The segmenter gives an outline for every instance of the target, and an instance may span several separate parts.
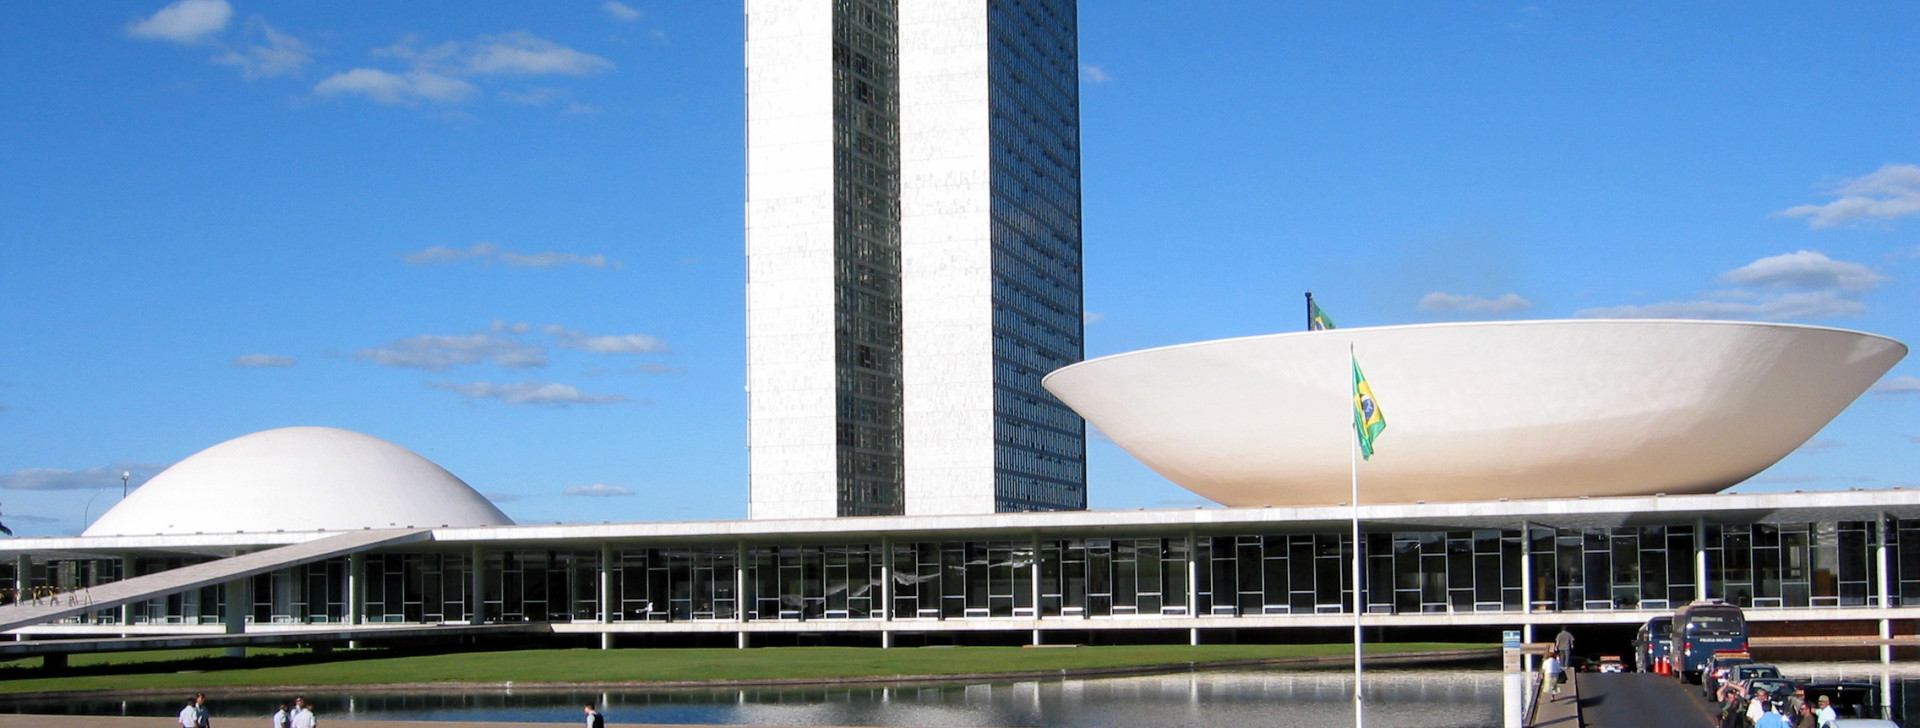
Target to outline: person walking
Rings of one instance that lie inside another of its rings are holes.
[[[584,710],[586,728],[605,728],[605,724],[603,715],[597,711],[593,702],[586,702]]]
[[[271,716],[271,728],[290,728],[290,715],[288,706],[285,704],[280,704],[277,711]]]
[[[1542,665],[1542,669],[1549,687],[1549,695],[1557,699],[1561,684],[1564,680],[1564,666],[1560,660],[1558,651],[1550,651]]]
[[[188,700],[178,717],[178,721],[181,728],[210,728],[210,718],[205,705],[206,699],[204,694],[197,694]]]
[[[1554,649],[1558,652],[1564,667],[1572,657],[1575,644],[1575,637],[1564,625],[1555,638]]]
[[[315,728],[317,720],[308,703],[301,697],[295,697],[293,710],[289,715],[289,728]]]

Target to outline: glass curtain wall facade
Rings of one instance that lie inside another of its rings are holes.
[[[478,562],[486,622],[601,621],[601,570],[607,570],[609,622],[1003,619],[1007,618],[1238,617],[1344,613],[1351,602],[1350,539],[1342,533],[1239,533],[1121,537],[1035,537],[823,543],[720,542],[652,547],[607,546],[605,564],[598,544],[566,548],[484,550]],[[1887,541],[1888,592],[1894,605],[1920,604],[1920,520],[1862,521],[1729,525],[1556,529],[1551,528],[1408,531],[1363,534],[1365,605],[1374,615],[1666,610],[1695,599],[1694,549],[1703,544],[1708,562],[1706,594],[1753,610],[1878,606],[1880,540]],[[393,550],[360,556],[361,620],[368,622],[468,622],[475,561],[468,552]],[[328,623],[348,620],[350,559],[340,557],[253,577],[249,619],[256,623]],[[6,599],[83,600],[88,587],[122,578],[120,558],[34,560],[23,585],[18,562],[0,565]],[[225,613],[217,585],[128,606],[133,624],[218,623]],[[136,558],[133,567],[142,574],[189,564],[182,558]],[[70,622],[117,624],[120,609],[105,609]]]
[[[896,515],[904,513],[902,403],[898,37],[894,0],[833,0],[833,80],[835,376],[837,457],[836,468],[837,516]]]
[[[1077,32],[1076,0],[997,0],[988,3],[992,299],[994,377],[995,511],[1077,510],[1086,508],[1084,421],[1040,386],[1043,375],[1083,359],[1083,320]]]

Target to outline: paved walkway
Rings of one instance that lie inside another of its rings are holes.
[[[1547,685],[1543,679],[1532,721],[1528,724],[1529,728],[1581,728],[1579,684],[1580,684],[1580,673],[1570,671],[1567,675],[1567,683],[1562,686],[1557,696],[1550,695]]]
[[[222,583],[299,564],[322,560],[383,545],[430,539],[432,531],[425,529],[358,531],[187,566],[92,587],[83,593],[0,607],[0,633],[188,590]]]
[[[0,728],[156,728],[174,724],[174,716],[119,717],[27,715],[21,714],[0,714]],[[494,723],[437,721],[336,720],[321,716],[323,725],[353,728],[551,728],[581,724],[580,719],[563,723]],[[215,718],[214,724],[223,728],[238,726],[266,726],[266,717],[250,718]],[[661,726],[657,728],[689,728],[686,726]]]

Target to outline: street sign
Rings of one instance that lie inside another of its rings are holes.
[[[1506,649],[1518,649],[1521,645],[1521,630],[1503,630],[1503,647]]]

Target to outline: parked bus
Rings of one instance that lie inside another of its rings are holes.
[[[1670,628],[1669,661],[1673,675],[1689,683],[1697,683],[1702,670],[1717,651],[1745,651],[1748,647],[1748,629],[1742,610],[1737,606],[1716,600],[1693,602],[1675,611]]]
[[[1639,628],[1633,642],[1635,653],[1635,669],[1645,672],[1657,672],[1656,666],[1667,661],[1671,646],[1671,625],[1673,620],[1671,616],[1654,617]]]

